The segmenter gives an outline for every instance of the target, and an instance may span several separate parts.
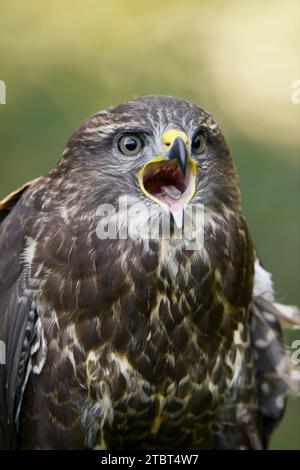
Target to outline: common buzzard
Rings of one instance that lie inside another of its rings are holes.
[[[30,449],[242,449],[259,449],[267,447],[271,433],[283,415],[290,386],[289,360],[283,345],[280,320],[297,323],[297,308],[276,305],[270,275],[260,266],[240,206],[240,194],[236,171],[220,128],[210,114],[189,102],[165,96],[146,96],[97,113],[84,122],[70,139],[57,166],[46,176],[28,183],[0,202],[0,447]]]

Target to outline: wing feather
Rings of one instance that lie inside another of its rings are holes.
[[[25,293],[20,281],[21,269],[21,254],[25,247],[24,224],[28,216],[33,210],[26,202],[28,189],[38,180],[34,180],[27,183],[0,202],[0,342],[1,346],[0,371],[0,448],[13,448],[16,444],[18,417],[23,394],[32,365],[37,343],[45,350],[45,344],[42,331],[33,300]],[[39,360],[43,360],[40,355]]]
[[[267,447],[271,433],[281,420],[285,410],[287,397],[296,387],[292,371],[294,367],[284,345],[282,327],[299,327],[299,308],[292,306],[286,306],[275,303],[273,285],[270,274],[262,268],[258,260],[256,259],[253,295],[251,313],[251,338],[254,351],[254,361],[259,407],[259,413],[260,427],[259,432],[263,447]]]

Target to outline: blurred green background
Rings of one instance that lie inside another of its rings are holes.
[[[139,95],[150,94],[168,94],[191,100],[212,112],[222,126],[240,175],[244,211],[259,253],[265,265],[273,274],[279,301],[300,304],[300,172],[299,164],[300,142],[300,105],[291,104],[292,82],[300,78],[300,3],[292,0],[237,1],[197,0],[138,0],[32,1],[2,0],[0,12],[0,80],[5,80],[7,89],[6,105],[0,105],[0,198],[27,180],[48,172],[56,163],[67,139],[84,118],[98,110]],[[271,448],[300,449],[300,399],[291,400],[284,421],[274,436]],[[287,335],[287,345],[300,336],[295,333]]]

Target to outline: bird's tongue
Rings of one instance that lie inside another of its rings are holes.
[[[181,200],[182,192],[177,188],[173,185],[165,185],[160,187],[160,192],[155,194],[157,198],[168,204],[171,215],[172,214],[175,224],[178,228],[182,228],[183,216],[183,203]]]
[[[172,200],[177,200],[181,198],[182,192],[177,188],[173,185],[165,185],[160,187],[161,190],[159,194],[155,195],[158,196],[165,198],[163,199],[169,198],[171,201],[172,203]]]

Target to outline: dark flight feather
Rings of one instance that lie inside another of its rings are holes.
[[[24,246],[24,241],[22,237],[22,222],[23,208],[20,199],[26,196],[26,191],[36,180],[26,184],[3,200],[0,204],[0,240],[1,256],[0,265],[2,274],[0,282],[0,339],[5,345],[5,363],[0,365],[0,415],[3,425],[1,429],[3,436],[0,441],[3,448],[11,448],[17,445],[16,441],[18,425],[18,418],[23,394],[31,367],[31,350],[35,341],[37,341],[37,336],[41,337],[41,328],[37,335],[37,317],[32,300],[23,290],[19,279],[20,273],[21,256]],[[7,219],[12,212],[12,219]]]

